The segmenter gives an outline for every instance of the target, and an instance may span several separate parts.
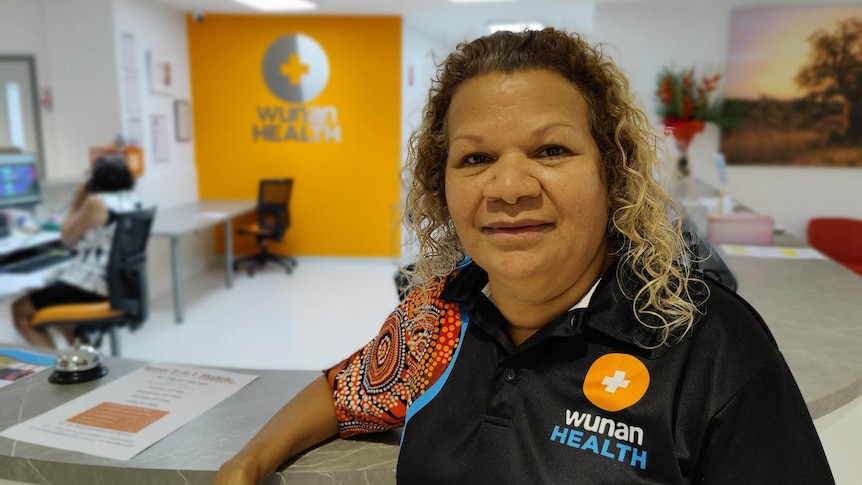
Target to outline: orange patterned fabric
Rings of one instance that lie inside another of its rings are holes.
[[[458,303],[441,301],[439,296],[445,285],[442,281],[424,303],[420,303],[419,293],[415,289],[387,319],[377,336],[368,344],[348,358],[325,372],[332,391],[339,424],[340,437],[345,438],[364,433],[377,432],[403,426],[408,407],[437,381],[451,361],[460,337],[461,317]]]

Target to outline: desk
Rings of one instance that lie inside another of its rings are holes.
[[[183,315],[180,276],[179,247],[179,238],[183,235],[214,226],[220,223],[224,223],[225,241],[225,271],[226,285],[229,289],[232,285],[233,272],[232,237],[232,218],[250,212],[256,208],[256,202],[249,200],[199,200],[194,202],[165,210],[157,210],[151,233],[154,237],[166,237],[170,239],[171,253],[172,279],[175,319],[180,324],[183,320]]]
[[[0,478],[35,483],[81,483],[185,485],[210,484],[218,467],[241,448],[280,407],[321,373],[316,371],[228,370],[259,375],[258,379],[128,461],[103,458],[0,438]],[[394,431],[364,440],[334,440],[313,449],[292,460],[289,466],[267,480],[266,484],[294,483],[314,484],[318,483],[345,484],[349,483],[394,484],[400,435]],[[48,371],[24,378],[0,390],[0,428],[4,429],[54,408],[87,392],[112,381],[142,366],[145,362],[104,356],[110,374],[100,380],[79,384],[62,386],[47,383]]]

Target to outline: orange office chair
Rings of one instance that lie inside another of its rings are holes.
[[[858,219],[835,217],[812,218],[807,225],[807,238],[810,245],[851,270],[862,276],[862,220]]]
[[[293,185],[293,178],[284,179],[266,179],[260,181],[258,196],[257,215],[257,224],[237,228],[236,234],[255,236],[258,244],[261,248],[259,253],[239,258],[234,261],[234,271],[238,270],[242,264],[248,264],[247,273],[253,277],[256,268],[262,266],[268,262],[274,262],[281,265],[289,275],[297,264],[294,258],[270,253],[266,243],[270,241],[278,242],[282,241],[285,233],[290,226],[290,202]]]
[[[119,356],[120,352],[116,331],[118,327],[128,326],[132,331],[137,330],[148,317],[148,289],[146,273],[146,248],[155,212],[155,208],[145,210],[116,214],[116,227],[112,243],[107,270],[108,302],[62,304],[45,307],[35,313],[31,325],[42,328],[61,325],[74,325],[76,337],[99,348],[105,333],[109,335],[112,356]]]

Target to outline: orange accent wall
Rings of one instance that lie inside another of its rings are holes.
[[[201,23],[188,18],[192,105],[200,198],[256,198],[259,178],[295,178],[291,212],[292,224],[283,243],[272,250],[295,255],[396,257],[399,253],[400,119],[401,18],[394,17],[207,15]],[[269,46],[278,39],[289,34],[304,34],[320,44],[328,57],[330,73],[326,87],[317,98],[302,104],[290,104],[270,93],[263,76],[263,60]],[[289,109],[295,107],[336,107],[341,142],[260,141],[253,138],[254,127],[263,124],[257,110],[262,107]],[[253,252],[253,240],[235,236],[235,253]]]

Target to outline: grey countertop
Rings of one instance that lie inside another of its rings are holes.
[[[805,260],[771,259],[728,255],[721,250],[721,244],[716,244],[717,249],[739,281],[737,292],[761,314],[772,332],[805,398],[811,415],[816,418],[826,415],[862,395],[862,277],[832,260]],[[789,235],[776,235],[774,244],[778,246],[805,247],[804,243]]]
[[[813,418],[824,416],[862,395],[862,292],[862,277],[830,259],[779,259],[729,255],[723,251],[721,243],[713,243],[714,247],[738,280],[737,293],[749,302],[762,316],[773,334],[800,388]],[[694,178],[690,186],[682,191],[688,199],[717,198],[720,191]],[[782,247],[809,247],[807,243],[777,228],[772,245]],[[751,209],[734,200],[734,211],[753,214]]]
[[[127,483],[161,485],[184,484],[209,484],[219,466],[241,448],[280,407],[321,373],[312,371],[230,370],[236,372],[246,372],[260,377],[238,392],[128,461],[115,460],[0,438],[0,478],[39,484],[120,484]],[[379,484],[394,483],[400,434],[391,432],[363,440],[332,440],[301,455],[264,483],[271,484],[288,482],[294,484],[315,483],[347,484],[360,483]],[[104,357],[110,373],[100,380],[74,385],[55,385],[48,382],[48,371],[24,378],[0,390],[0,430],[43,413],[143,366],[146,362]]]

